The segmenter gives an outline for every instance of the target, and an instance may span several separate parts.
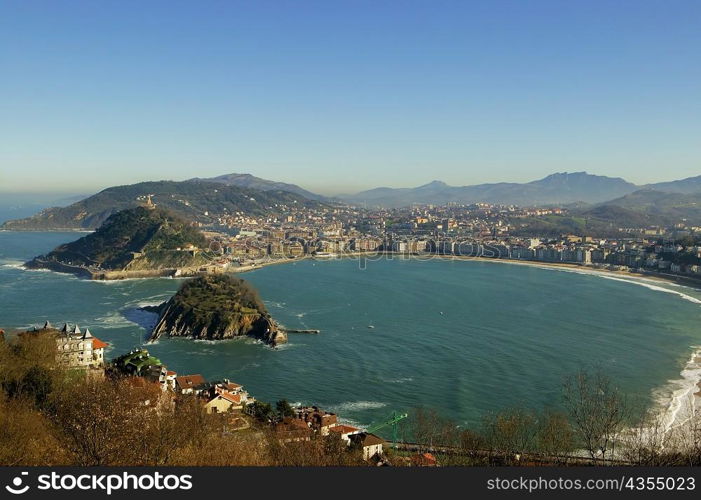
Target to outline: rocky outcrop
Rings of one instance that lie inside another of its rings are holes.
[[[157,307],[148,307],[143,309],[159,313],[159,319],[152,331],[149,340],[154,341],[163,335],[187,337],[198,339],[218,340],[244,336],[253,337],[273,346],[287,342],[287,334],[270,316],[267,311],[248,284],[240,279],[224,275],[222,276],[203,276],[186,282],[171,299]]]

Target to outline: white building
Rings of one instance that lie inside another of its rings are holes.
[[[108,344],[93,336],[87,327],[83,333],[77,324],[70,328],[68,324],[64,324],[60,331],[52,327],[53,326],[47,320],[41,329],[34,329],[39,333],[52,333],[56,335],[57,358],[58,363],[71,368],[96,368],[104,366],[104,351]]]

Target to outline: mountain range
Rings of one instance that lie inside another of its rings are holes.
[[[377,188],[332,199],[308,191],[296,185],[263,179],[247,174],[231,174],[210,178],[196,178],[181,182],[169,181],[144,182],[131,185],[111,187],[68,206],[48,208],[31,217],[7,221],[0,228],[10,230],[96,229],[114,212],[143,204],[149,195],[157,205],[189,220],[205,223],[213,222],[212,214],[241,212],[253,215],[264,215],[279,211],[286,205],[297,204],[312,207],[340,201],[350,204],[371,207],[399,207],[414,204],[444,204],[449,202],[468,204],[480,202],[526,206],[568,206],[572,212],[592,220],[618,222],[622,227],[674,223],[682,219],[701,223],[701,175],[675,181],[643,185],[636,185],[621,178],[593,175],[583,172],[551,174],[542,179],[526,183],[495,183],[466,186],[451,186],[438,180],[415,188]]]
[[[640,186],[629,182],[623,179],[589,174],[585,172],[563,173],[552,174],[542,179],[526,183],[493,183],[464,186],[451,186],[438,180],[415,188],[397,188],[381,187],[350,195],[339,196],[344,202],[369,206],[390,207],[398,207],[413,204],[442,204],[450,202],[465,204],[481,202],[488,203],[526,206],[565,205],[576,203],[596,204],[619,198],[639,190],[653,190],[665,192],[688,193],[701,192],[701,176],[674,181]]]

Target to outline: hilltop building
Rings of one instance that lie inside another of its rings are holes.
[[[87,327],[83,332],[78,325],[69,326],[66,322],[60,330],[53,327],[49,321],[46,321],[42,327],[26,333],[39,334],[52,334],[56,336],[56,340],[57,354],[56,358],[58,363],[69,368],[100,368],[104,366],[104,351],[109,345],[91,334]]]

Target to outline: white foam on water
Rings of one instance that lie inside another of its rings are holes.
[[[698,414],[699,404],[699,397],[694,395],[701,390],[699,386],[701,379],[701,346],[694,346],[691,356],[680,373],[681,378],[669,381],[667,385],[656,392],[659,420],[665,433],[682,427]]]
[[[646,282],[642,282],[637,280],[631,280],[612,276],[602,275],[601,277],[605,279],[622,282],[630,283],[645,287],[651,290],[657,291],[665,293],[675,294],[683,299],[696,304],[701,304],[701,300],[699,299],[679,291],[656,285],[651,284]]]
[[[359,428],[363,429],[367,427],[367,426],[357,421],[350,418],[344,417],[340,414],[338,417],[338,422],[341,424]]]
[[[697,361],[701,359],[701,346],[692,346],[693,350],[691,356],[680,373],[680,378],[669,381],[663,386],[655,390],[656,398],[656,407],[651,410],[657,414],[657,420],[666,434],[687,424],[697,412],[700,399],[693,394],[701,390],[698,385],[701,381],[701,364]],[[688,294],[659,285],[657,281],[614,276],[603,273],[590,272],[585,274],[596,275],[605,279],[633,284],[644,287],[653,291],[671,294],[675,295],[682,299],[692,303],[701,305],[701,300]]]
[[[372,401],[350,401],[330,406],[329,408],[336,413],[341,413],[351,411],[358,411],[383,408],[387,406],[387,404],[382,402]]]
[[[158,306],[167,301],[173,294],[167,293],[144,297],[128,302],[124,306],[138,308],[142,308],[148,306]]]
[[[116,312],[108,315],[96,318],[93,323],[101,328],[106,329],[112,329],[128,327],[133,326],[135,323],[125,318],[120,312]]]
[[[219,339],[214,340],[206,339],[193,339],[193,343],[194,342],[198,344],[213,345],[219,345],[224,343],[228,343],[240,341],[240,337],[233,337],[235,338]]]
[[[279,344],[274,347],[269,346],[275,350],[280,350],[278,351],[292,349],[298,346],[299,345],[303,345],[305,344],[301,344],[286,342],[288,343]]]
[[[18,269],[25,270],[24,262],[17,260],[13,260],[7,259],[9,260],[1,260],[0,262],[0,266],[1,268],[10,269]]]
[[[384,380],[385,383],[400,384],[411,382],[414,380],[413,377],[399,377],[401,378],[389,379]]]
[[[138,308],[151,307],[155,306],[159,306],[164,302],[163,300],[159,301],[151,301],[147,300],[145,301],[141,301],[133,302],[126,305],[128,306]],[[158,313],[150,311],[143,311],[141,312],[152,314],[158,314]]]

